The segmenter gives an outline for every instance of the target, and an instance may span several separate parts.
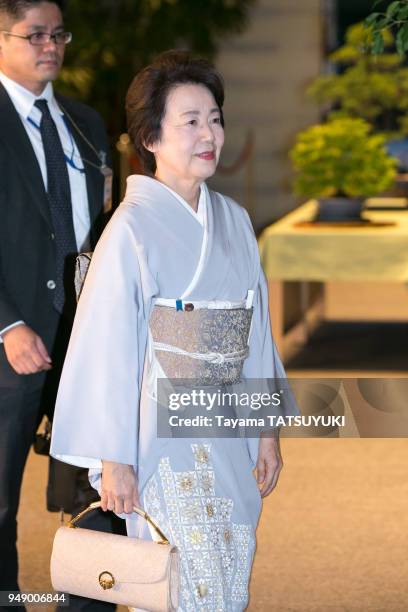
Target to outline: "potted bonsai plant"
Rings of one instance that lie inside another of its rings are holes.
[[[367,49],[373,39],[371,31],[364,27],[363,23],[357,23],[347,28],[345,44],[329,55],[327,59],[334,65],[336,71],[318,76],[307,89],[307,94],[316,101],[325,112],[329,111],[331,117],[345,116],[364,119],[372,125],[374,131],[383,133],[389,140],[408,136],[408,120],[407,116],[408,100],[408,68],[403,58],[395,52],[394,36],[391,30],[382,30],[381,34],[385,47],[383,54],[374,56],[368,53]]]
[[[384,136],[377,134],[371,134],[371,126],[365,120],[345,117],[331,120],[327,123],[312,126],[298,134],[296,142],[290,153],[297,176],[295,180],[295,192],[299,195],[319,199],[319,211],[317,220],[343,221],[359,219],[364,199],[381,193],[392,185],[396,175],[396,161],[387,152],[384,145]]]

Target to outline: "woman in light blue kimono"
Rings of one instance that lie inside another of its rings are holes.
[[[205,181],[214,174],[224,141],[223,82],[212,66],[203,60],[192,60],[185,52],[167,52],[133,79],[127,97],[128,131],[147,174],[128,177],[126,196],[109,223],[95,251],[82,292],[59,389],[53,428],[51,454],[61,460],[90,469],[90,481],[100,492],[103,509],[126,514],[129,535],[150,536],[131,512],[133,505],[140,505],[149,513],[170,540],[180,548],[181,563],[179,611],[236,611],[245,609],[248,601],[248,585],[255,547],[255,532],[261,508],[261,498],[269,494],[276,484],[282,465],[278,436],[255,438],[158,438],[156,396],[158,377],[202,375],[215,386],[243,379],[284,378],[284,372],[272,340],[269,320],[267,285],[260,265],[257,244],[247,212],[231,199],[208,189]],[[228,331],[212,327],[206,317],[214,308],[230,317]],[[199,335],[204,326],[212,332]]]

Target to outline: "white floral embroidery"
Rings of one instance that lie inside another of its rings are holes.
[[[194,470],[178,472],[172,470],[169,457],[164,457],[160,460],[157,472],[149,479],[144,492],[144,508],[159,525],[169,538],[180,550],[180,591],[179,612],[234,612],[244,609],[248,595],[248,584],[255,544],[254,531],[252,525],[232,523],[233,500],[215,495],[215,475],[211,460],[211,443],[191,444],[194,462]]]

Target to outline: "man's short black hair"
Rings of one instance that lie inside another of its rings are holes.
[[[57,5],[59,9],[63,12],[66,4],[65,0],[0,0],[0,18],[7,18],[14,22],[18,21],[24,18],[26,11],[44,2],[48,2]]]

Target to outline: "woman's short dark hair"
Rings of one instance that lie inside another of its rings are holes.
[[[205,86],[212,94],[220,110],[222,126],[224,122],[222,110],[224,99],[224,90],[223,79],[211,63],[203,59],[195,59],[187,51],[169,50],[158,56],[154,62],[139,72],[133,80],[128,90],[126,98],[127,127],[130,138],[140,159],[144,171],[148,174],[154,174],[156,167],[155,156],[144,147],[159,141],[161,136],[161,125],[165,112],[167,99],[170,92],[174,87],[180,84],[193,83]]]

